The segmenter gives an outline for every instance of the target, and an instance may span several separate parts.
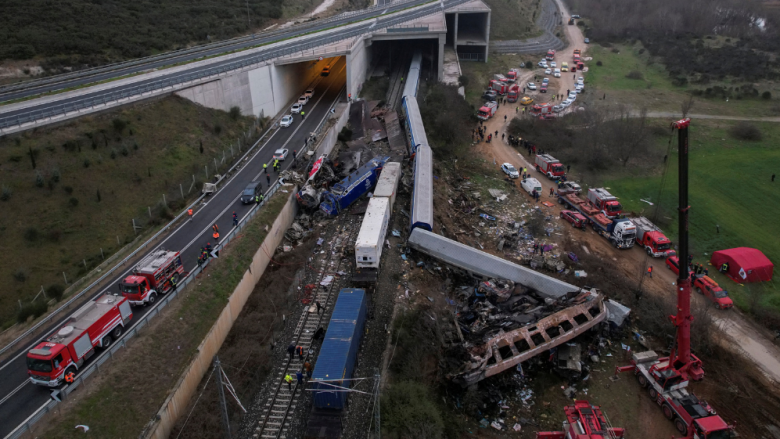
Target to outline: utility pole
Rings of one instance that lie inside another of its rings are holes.
[[[228,439],[231,439],[230,427],[226,403],[223,384],[222,370],[221,367],[220,362],[217,356],[215,356],[214,365],[217,376],[217,381],[220,401],[220,405],[223,423],[224,437]]]

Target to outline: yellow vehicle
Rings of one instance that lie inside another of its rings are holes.
[[[567,62],[562,62],[561,69],[562,72],[567,72],[569,71],[568,64]]]
[[[522,98],[520,102],[523,105],[529,105],[534,103],[533,99],[527,96],[526,96]]]

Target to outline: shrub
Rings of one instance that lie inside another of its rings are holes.
[[[69,204],[73,207],[77,207],[79,203],[79,201],[77,198],[73,197],[72,196],[69,200]]]
[[[28,273],[26,269],[22,268],[18,268],[13,274],[14,279],[19,282],[24,282],[26,281],[28,277]]]
[[[115,150],[113,149],[112,148],[110,155],[110,156],[112,159],[116,159],[117,155]]]
[[[101,202],[102,199],[101,196],[99,189],[97,189],[96,194],[97,202]]]
[[[128,146],[123,146],[121,150],[121,154],[126,157],[127,156],[129,155],[129,151],[127,147]]]
[[[409,381],[402,381],[391,386],[383,393],[381,404],[383,412],[383,426],[396,437],[425,438],[441,438],[444,430],[444,423],[439,410],[424,383]]]
[[[10,198],[12,194],[12,189],[4,185],[2,187],[2,193],[0,193],[0,200],[4,201],[8,201]]]
[[[17,155],[13,155],[9,157],[9,161],[16,163],[20,162],[22,158],[22,156]]]
[[[139,148],[138,144],[135,142],[134,141],[133,148],[134,150],[138,150]]]
[[[52,179],[55,183],[59,182],[61,178],[61,174],[59,170],[60,169],[55,168],[52,172]]]
[[[465,75],[460,75],[458,79],[458,80],[460,84],[461,85],[465,87],[468,86],[469,82],[469,77]]]
[[[241,111],[239,107],[237,106],[232,106],[229,111],[229,116],[233,121],[238,120],[241,116]]]
[[[35,182],[35,186],[41,188],[39,187],[43,187],[45,183],[45,180],[42,174],[38,171],[36,171]]]
[[[53,298],[57,301],[61,300],[65,290],[63,286],[59,284],[50,285],[45,291],[48,297]]]
[[[34,242],[38,240],[39,234],[36,228],[32,227],[25,229],[24,236],[24,237],[27,241]]]
[[[598,66],[603,66],[603,65],[602,61],[597,61],[596,64]]]
[[[761,94],[761,98],[765,100],[770,100],[772,96],[770,91],[766,91]]]
[[[222,131],[222,126],[219,124],[215,124],[213,128],[214,134],[219,135]]]
[[[734,138],[739,140],[754,141],[760,141],[763,137],[760,129],[756,126],[748,122],[743,121],[736,124],[729,129],[729,134]]]
[[[61,236],[61,231],[58,229],[53,229],[48,232],[48,236],[49,241],[53,242],[57,242],[60,240]]]
[[[86,168],[88,168],[90,166],[90,162],[88,158],[85,158],[83,162],[83,166]]]
[[[121,119],[117,118],[116,118],[112,120],[112,126],[113,128],[116,132],[121,134],[126,127],[127,126],[127,122]]]
[[[72,186],[64,186],[63,188],[66,193],[68,194],[72,194],[73,190]]]
[[[612,48],[611,51],[613,53],[618,54],[620,52],[618,48]]]
[[[641,80],[643,79],[643,75],[640,71],[634,70],[633,70],[626,74],[626,78],[630,79]]]
[[[642,48],[638,51],[638,55],[639,53],[640,55],[644,53],[646,51],[644,50],[646,49]]]
[[[26,322],[31,315],[34,319],[41,316],[46,312],[48,308],[46,302],[42,300],[37,301],[26,305],[21,308],[17,315],[17,322],[22,323]]]

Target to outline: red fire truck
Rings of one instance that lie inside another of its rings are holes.
[[[141,260],[131,275],[127,276],[119,285],[120,291],[132,305],[144,305],[154,303],[158,294],[164,294],[171,290],[184,275],[184,270],[179,252],[157,249]]]
[[[612,427],[600,407],[592,405],[587,401],[583,400],[576,400],[574,405],[563,408],[567,419],[563,422],[562,431],[544,432],[537,432],[536,439],[599,439],[610,438],[615,439],[624,438],[625,432],[624,428],[616,428]]]
[[[513,68],[508,71],[506,77],[509,82],[515,82],[517,79],[519,74],[519,70],[514,68]]]
[[[507,95],[507,101],[511,103],[517,102],[519,98],[520,90],[520,86],[517,84],[515,84],[511,86]]]
[[[493,79],[489,81],[489,87],[494,90],[500,95],[504,95],[508,92],[509,88],[508,84],[505,82],[500,80],[494,79]]]
[[[604,188],[591,188],[588,192],[588,199],[596,208],[600,209],[603,214],[609,218],[614,218],[618,216],[622,213],[622,205],[617,201],[617,197],[613,196]]]
[[[671,240],[667,238],[661,230],[645,217],[631,218],[637,229],[636,240],[639,245],[645,248],[648,255],[654,257],[667,257],[675,255],[676,251],[671,248]]]
[[[64,380],[66,375],[77,372],[94,353],[96,348],[106,348],[123,333],[123,329],[130,321],[133,315],[127,299],[116,295],[104,294],[96,300],[85,305],[69,318],[63,327],[28,352],[27,357],[28,377],[33,384],[49,387],[58,387]]]
[[[477,118],[481,120],[487,120],[493,116],[496,113],[498,105],[496,101],[491,101],[486,103],[478,110]]]
[[[537,171],[544,173],[549,178],[553,179],[565,175],[565,168],[561,162],[548,154],[538,154],[535,158],[535,164]]]
[[[555,55],[556,51],[552,49],[549,49],[546,54],[546,59],[550,61],[554,60]]]

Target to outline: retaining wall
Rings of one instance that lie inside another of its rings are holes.
[[[181,416],[186,414],[186,410],[200,383],[210,368],[214,357],[219,350],[246,302],[270,261],[271,257],[283,239],[285,231],[290,227],[297,213],[298,205],[295,197],[297,186],[290,194],[287,202],[273,224],[269,232],[255,254],[250,267],[231,295],[227,304],[217,320],[198,348],[196,356],[183,374],[157,414],[158,420],[147,431],[145,438],[166,439]]]

